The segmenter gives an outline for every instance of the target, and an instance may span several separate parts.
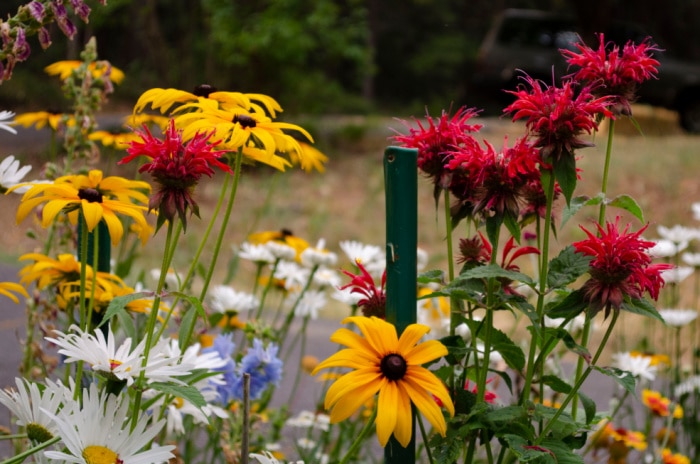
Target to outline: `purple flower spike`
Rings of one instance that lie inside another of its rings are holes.
[[[45,14],[45,9],[42,3],[38,1],[34,0],[27,5],[27,7],[32,17],[38,22],[42,22],[44,18]]]

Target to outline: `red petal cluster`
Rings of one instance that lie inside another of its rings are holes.
[[[572,156],[575,149],[591,145],[578,137],[585,132],[590,134],[598,128],[597,117],[602,116],[612,117],[612,113],[607,108],[610,103],[610,97],[593,97],[591,86],[587,86],[575,92],[573,81],[565,81],[561,87],[549,86],[529,76],[524,76],[524,80],[529,84],[530,90],[521,87],[516,91],[507,91],[517,98],[512,104],[505,108],[504,113],[513,113],[513,121],[525,119],[529,134],[536,137],[535,146],[542,148],[542,158],[545,163],[555,162],[567,154]]]
[[[637,85],[658,75],[659,62],[653,57],[653,53],[661,50],[648,37],[639,44],[629,41],[620,49],[619,45],[605,42],[602,32],[599,36],[599,46],[595,50],[582,43],[576,43],[579,53],[571,50],[561,50],[569,65],[580,68],[570,76],[575,80],[597,84],[596,92],[605,95],[613,96],[616,101],[614,108],[617,114],[631,115],[630,103],[634,101]]]
[[[231,167],[219,160],[229,150],[216,150],[217,142],[210,142],[211,134],[198,133],[190,140],[184,143],[181,131],[176,130],[173,119],[171,120],[162,140],[154,136],[145,125],[143,131],[136,131],[142,141],[132,141],[127,149],[128,156],[124,157],[118,164],[127,163],[140,156],[147,156],[151,160],[139,168],[139,172],[149,172],[160,187],[150,199],[149,208],[159,210],[159,226],[165,220],[172,220],[177,213],[186,228],[186,213],[188,209],[194,214],[198,214],[198,207],[192,196],[194,188],[203,175],[213,176],[215,167],[227,173],[233,173]]]
[[[386,269],[383,273],[380,286],[377,287],[373,278],[364,266],[360,260],[356,260],[356,264],[361,274],[356,275],[345,270],[341,270],[344,274],[351,278],[351,282],[341,287],[340,290],[351,288],[351,293],[358,293],[365,296],[357,302],[363,314],[365,317],[375,316],[384,319],[386,316],[386,295],[385,291],[386,277]]]
[[[629,224],[619,232],[619,216],[614,223],[608,221],[605,228],[597,224],[599,237],[582,227],[588,238],[573,244],[576,251],[592,257],[589,267],[590,279],[583,285],[584,297],[588,303],[591,313],[594,314],[606,307],[606,318],[611,307],[619,311],[625,297],[641,299],[646,291],[655,301],[658,297],[659,290],[665,284],[660,272],[673,268],[668,264],[652,264],[652,260],[648,252],[656,243],[639,238],[647,226],[634,233],[628,232]]]

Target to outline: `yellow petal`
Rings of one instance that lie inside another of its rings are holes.
[[[378,402],[378,412],[376,420],[376,429],[377,437],[382,447],[385,447],[396,426],[397,414],[397,410],[402,406],[399,401],[399,391],[396,381],[388,381],[380,390]],[[405,448],[408,444],[402,444]],[[410,402],[408,406],[410,410]]]
[[[382,356],[382,354],[378,353],[367,341],[358,334],[346,328],[340,328],[329,337],[332,342],[347,346],[349,348],[356,349],[374,354],[378,357]]]
[[[67,205],[75,202],[71,200],[54,200],[47,203],[42,210],[42,226],[47,227],[55,218],[60,211]],[[35,200],[43,200],[41,197]],[[33,202],[25,202],[30,204]],[[18,214],[19,217],[19,211]]]
[[[375,389],[373,384],[371,388],[358,388],[356,393],[351,395],[345,395],[336,402],[333,408],[330,412],[330,419],[333,424],[345,420],[350,416],[369,400],[374,394],[384,386],[387,381],[386,379],[382,379],[379,383],[379,387]]]
[[[123,226],[121,222],[117,216],[111,211],[105,211],[102,218],[105,222],[108,228],[109,233],[111,240],[112,245],[116,245],[120,242],[123,235]],[[107,244],[101,244],[98,246],[107,246]]]
[[[454,415],[454,406],[450,397],[448,390],[441,380],[428,370],[419,366],[408,366],[404,379],[409,378],[413,384],[415,384],[423,390],[429,392],[437,397],[452,416]]]
[[[398,340],[395,327],[391,324],[383,320],[373,316],[369,318],[362,316],[353,316],[345,319],[343,322],[350,321],[357,325],[367,341],[371,344],[378,353],[382,356],[388,353],[397,352]]]
[[[326,394],[324,402],[324,406],[327,410],[334,405],[341,397],[360,388],[374,390],[374,392],[379,391],[374,389],[379,387],[382,376],[377,369],[366,368],[353,371],[343,375],[330,386]]]
[[[409,350],[402,353],[406,361],[410,365],[421,365],[439,358],[448,354],[447,348],[443,344],[436,340],[429,340],[422,343]]]
[[[420,324],[409,324],[402,333],[398,343],[398,352],[402,354],[408,353],[420,340],[424,335],[430,331],[430,327]]]
[[[103,208],[100,203],[96,203],[90,202],[86,200],[82,200],[82,208],[83,216],[87,225],[88,231],[92,232],[102,218],[103,214]]]
[[[409,444],[412,435],[414,419],[410,399],[406,391],[402,388],[399,382],[399,399],[402,404],[401,406],[397,408],[397,414],[396,425],[394,429],[394,434],[397,440],[405,447]],[[407,402],[407,406],[403,404]]]
[[[312,371],[312,375],[316,375],[320,370],[330,367],[346,367],[354,369],[359,369],[378,366],[379,360],[376,358],[371,356],[361,351],[349,349],[344,349],[339,351],[317,365],[315,369]]]
[[[433,397],[418,385],[412,382],[410,378],[404,377],[401,383],[402,388],[404,388],[407,394],[411,399],[413,403],[417,408],[428,420],[441,435],[445,437],[446,429],[446,423],[444,417],[440,408]]]

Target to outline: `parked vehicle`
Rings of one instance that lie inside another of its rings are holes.
[[[475,68],[474,83],[481,91],[504,94],[503,89],[514,89],[519,81],[519,76],[523,72],[548,84],[559,81],[561,77],[572,72],[560,53],[560,49],[575,49],[574,44],[580,40],[577,23],[574,17],[539,10],[507,9],[495,19],[480,48]],[[638,92],[639,102],[670,109],[678,112],[680,124],[687,132],[700,133],[700,64],[681,60],[664,51],[654,56],[660,63],[658,79],[652,79],[641,85]],[[630,23],[617,22],[604,32],[605,39],[621,45],[631,40],[638,43],[649,35],[640,26]]]

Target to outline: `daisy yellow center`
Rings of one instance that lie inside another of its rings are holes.
[[[173,403],[177,409],[181,409],[184,405],[184,401],[183,398],[179,397],[176,397],[173,401]]]
[[[118,454],[108,448],[98,445],[92,445],[86,447],[83,451],[82,456],[85,460],[87,464],[123,464],[123,461],[119,458]]]
[[[102,203],[103,198],[102,194],[99,190],[92,188],[83,188],[78,191],[78,198],[86,200],[91,203]]]
[[[54,437],[53,434],[40,424],[34,423],[29,423],[26,427],[27,435],[29,439],[36,443],[43,443]]]
[[[390,354],[381,359],[380,365],[380,369],[383,375],[390,380],[395,381],[402,379],[406,373],[407,365],[403,357],[397,354]]]
[[[241,124],[242,127],[247,128],[252,127],[256,127],[256,120],[253,118],[249,116],[245,115],[235,115],[232,122]]]

